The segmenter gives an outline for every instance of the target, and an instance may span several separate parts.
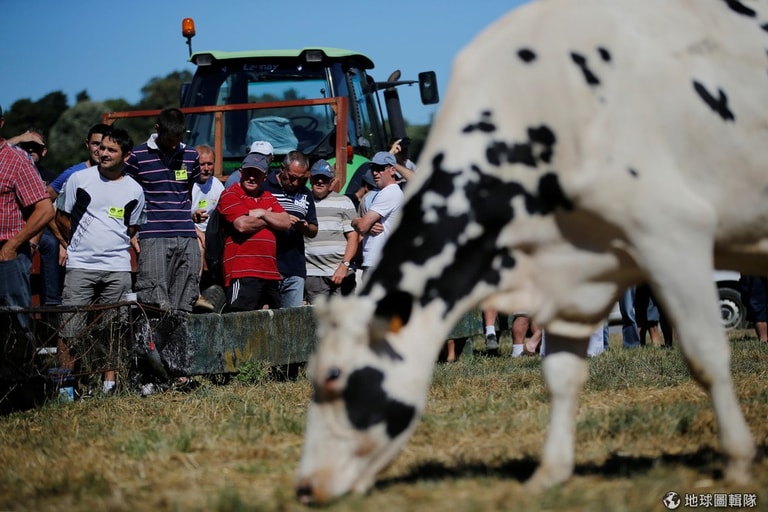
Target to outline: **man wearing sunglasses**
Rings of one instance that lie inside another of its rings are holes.
[[[291,227],[287,232],[277,232],[277,258],[278,268],[283,278],[280,287],[281,307],[298,307],[303,305],[304,293],[304,282],[306,277],[305,238],[313,238],[317,235],[318,225],[314,200],[306,186],[309,175],[309,165],[306,157],[301,151],[291,151],[285,157],[278,172],[270,174],[264,184],[264,189],[272,193],[289,215]]]
[[[398,184],[396,161],[395,156],[388,152],[382,151],[375,154],[371,162],[371,170],[375,184],[379,191],[365,214],[361,217],[356,217],[352,222],[353,227],[363,238],[363,271],[365,272],[377,263],[384,245],[394,227],[394,222],[403,202],[403,193]]]

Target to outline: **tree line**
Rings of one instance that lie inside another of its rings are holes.
[[[5,121],[3,135],[7,138],[20,134],[30,128],[40,129],[47,140],[48,153],[40,163],[56,174],[74,164],[85,160],[89,157],[84,142],[88,131],[91,126],[102,121],[102,115],[106,112],[134,110],[149,110],[180,106],[180,92],[182,84],[191,80],[192,74],[186,70],[172,72],[164,77],[155,77],[142,87],[141,92],[142,96],[138,103],[132,104],[123,99],[112,99],[101,102],[92,101],[85,90],[77,94],[75,105],[70,106],[65,94],[60,90],[49,93],[37,101],[26,98],[18,100],[9,106],[3,105]],[[140,119],[119,120],[119,126],[127,130],[136,144],[145,141],[152,132],[154,120]]]

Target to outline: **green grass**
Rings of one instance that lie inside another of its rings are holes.
[[[580,399],[575,476],[568,483],[537,496],[529,495],[522,484],[536,467],[548,419],[548,397],[538,358],[491,358],[463,355],[457,363],[437,366],[426,412],[412,440],[367,496],[349,496],[326,508],[335,511],[406,510],[432,511],[543,510],[645,511],[663,509],[660,500],[669,489],[683,493],[757,492],[759,510],[768,510],[768,463],[764,457],[768,441],[768,347],[755,342],[747,331],[732,336],[734,383],[761,453],[754,467],[756,483],[747,489],[731,488],[718,478],[722,467],[712,411],[706,395],[694,384],[677,350],[648,349],[624,350],[616,342],[608,352],[590,361],[590,378]],[[307,510],[293,498],[293,476],[300,454],[309,387],[302,375],[296,380],[275,377],[273,370],[254,363],[228,385],[218,386],[201,379],[203,385],[191,394],[170,392],[145,398],[127,395],[66,403],[51,402],[38,409],[0,417],[0,510],[132,511],[137,510],[238,512]]]

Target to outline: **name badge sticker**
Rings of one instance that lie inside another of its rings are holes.
[[[182,165],[180,169],[174,171],[175,173],[175,179],[178,181],[185,181],[188,179],[188,175],[186,166]]]
[[[108,210],[108,217],[114,219],[123,220],[125,211],[124,208],[118,207],[109,207]]]
[[[206,199],[203,199],[199,201],[197,206],[199,210],[200,209],[205,209],[208,207],[208,203]]]

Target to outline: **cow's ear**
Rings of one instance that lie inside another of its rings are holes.
[[[413,296],[404,292],[395,292],[388,295],[378,302],[370,327],[370,348],[378,355],[385,355],[394,360],[402,360],[402,356],[394,349],[387,338],[389,333],[398,333],[403,326],[409,321],[413,303]]]
[[[400,328],[408,323],[411,314],[413,303],[413,296],[400,290],[396,292],[388,293],[385,297],[378,301],[375,312],[375,316],[379,319],[386,319],[388,326],[387,330],[390,332],[399,332]]]

